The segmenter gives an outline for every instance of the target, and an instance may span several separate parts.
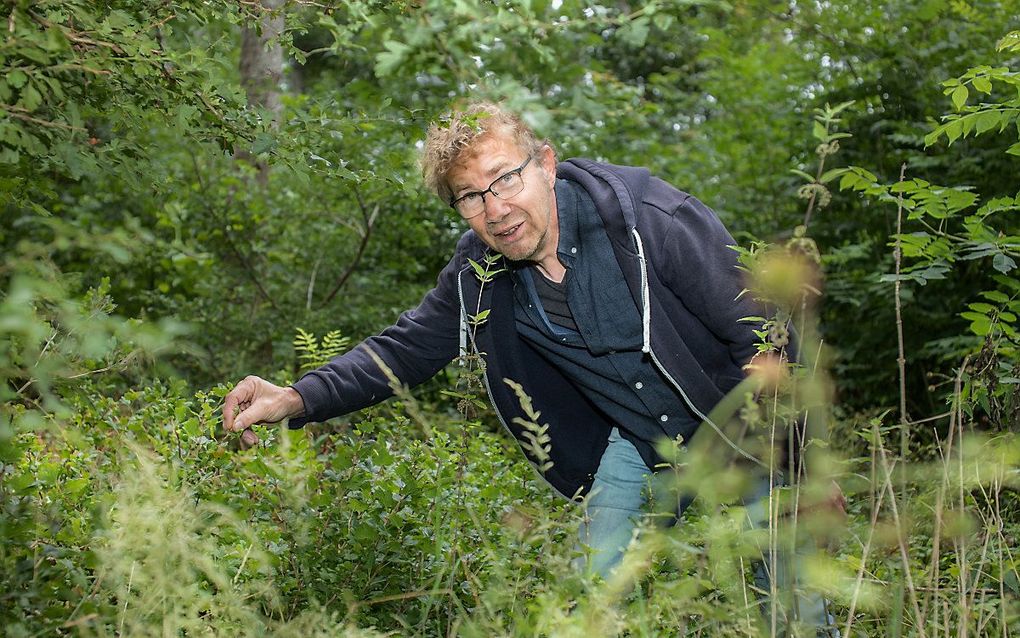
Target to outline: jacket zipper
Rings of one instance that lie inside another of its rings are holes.
[[[641,271],[641,287],[643,340],[642,351],[650,355],[654,363],[663,374],[672,384],[680,394],[690,409],[701,419],[710,423],[714,428],[718,429],[713,422],[694,405],[684,390],[661,363],[651,347],[650,326],[650,294],[648,282],[647,264],[643,248],[643,243],[637,229],[633,227],[632,231],[634,238]]]
[[[672,384],[680,394],[690,409],[706,423],[708,423],[723,440],[744,457],[760,465],[761,461],[749,454],[729,438],[716,423],[696,407],[684,390],[660,361],[651,347],[650,338],[650,293],[648,283],[647,263],[644,253],[642,240],[636,228],[632,228],[636,248],[641,269],[641,286],[643,333],[644,342],[641,350],[649,354],[653,362],[660,371]]]

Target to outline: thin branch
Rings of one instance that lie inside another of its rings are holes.
[[[903,329],[900,274],[901,270],[902,253],[901,244],[903,201],[902,194],[897,194],[897,214],[896,237],[894,252],[895,271],[894,290],[894,297],[898,351],[897,360],[899,375],[900,411],[900,456],[902,460],[906,460],[909,446],[908,417],[906,409],[905,356]],[[901,490],[905,489],[906,477],[905,464],[901,466]],[[902,163],[899,182],[903,182],[905,177],[906,163]]]
[[[803,225],[806,230],[810,222],[817,197],[817,192],[812,191],[805,214]],[[819,163],[814,183],[819,184],[824,170],[826,155],[821,155],[819,159]]]
[[[234,240],[230,225],[218,208],[211,205],[206,185],[201,176],[201,171],[195,154],[191,153],[195,174],[200,187],[206,196],[201,198],[205,208],[211,214],[216,217],[222,226],[227,245],[241,264],[245,273],[255,286],[260,294],[270,305],[274,311],[279,310],[275,302],[256,275],[253,267],[247,257],[239,248]]]
[[[107,48],[120,55],[125,55],[124,50],[116,44],[99,40],[94,40],[83,35],[72,28],[65,25],[53,22],[29,12],[28,15],[35,21],[41,25],[50,28],[56,28],[62,31],[64,36],[73,42],[90,46]]]
[[[49,128],[56,128],[73,131],[85,131],[85,129],[63,123],[40,119],[27,115],[30,111],[16,106],[0,103],[0,109],[7,111],[8,115],[15,118]]]
[[[318,269],[322,260],[321,256],[315,261],[310,276],[306,296],[306,310],[310,311],[312,303],[314,287]]]
[[[911,573],[911,566],[904,536],[907,532],[900,518],[896,504],[895,493],[891,480],[891,475],[893,470],[888,461],[883,444],[876,428],[876,433],[878,449],[881,460],[884,475],[883,479],[886,487],[894,496],[890,501],[891,510],[897,535],[897,543],[903,566],[903,571],[911,604],[912,604],[918,629],[922,638],[926,636],[924,629],[924,618],[921,613],[917,597],[917,592]]]
[[[329,304],[340,290],[344,286],[359,264],[367,247],[380,207],[379,203],[375,205],[370,213],[365,202],[359,191],[355,185],[353,191],[362,214],[363,224],[360,241],[354,258],[341,275],[332,289],[319,307],[323,307]]]

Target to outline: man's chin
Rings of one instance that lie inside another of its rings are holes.
[[[519,241],[506,244],[497,242],[490,245],[494,250],[502,255],[506,258],[512,261],[522,261],[527,260],[535,253],[534,249],[530,249]]]

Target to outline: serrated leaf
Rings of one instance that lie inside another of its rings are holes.
[[[375,71],[377,76],[384,77],[390,75],[403,61],[412,50],[412,47],[401,42],[391,40],[387,40],[384,44],[386,51],[379,53],[376,57]]]
[[[22,92],[19,102],[24,109],[29,112],[33,112],[42,103],[42,96],[32,83],[28,83]]]
[[[26,74],[22,70],[16,69],[7,74],[6,79],[7,83],[12,87],[18,89],[25,85],[28,79]]]
[[[474,270],[478,278],[482,278],[486,276],[485,268],[480,264],[472,259],[469,258],[468,261]]]

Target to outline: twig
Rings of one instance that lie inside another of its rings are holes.
[[[318,269],[322,260],[321,255],[314,263],[310,276],[306,294],[306,310],[310,311],[311,309],[314,287]]]
[[[27,115],[28,111],[25,109],[11,105],[0,103],[0,109],[7,111],[8,115],[15,118],[49,128],[56,128],[73,131],[85,131],[85,129],[63,123],[40,119]]]
[[[356,185],[353,190],[357,202],[362,213],[363,227],[360,233],[361,237],[355,256],[352,261],[340,276],[333,288],[321,305],[323,307],[329,304],[351,276],[361,261],[372,233],[379,210],[381,205],[377,204],[370,213]]]
[[[806,230],[809,225],[812,215],[817,196],[816,192],[812,191],[808,203],[804,218],[803,225]],[[820,183],[825,164],[825,157],[824,155],[820,157],[815,179],[815,183]]]
[[[900,401],[900,458],[906,460],[909,442],[907,423],[909,419],[906,410],[905,360],[901,296],[901,283],[900,278],[902,253],[901,244],[903,200],[902,194],[897,194],[897,216],[896,239],[894,251],[895,272],[894,289],[894,295],[897,337],[898,343],[898,358]],[[902,163],[899,182],[903,182],[905,177],[906,163]],[[905,479],[905,474],[901,473],[901,479]],[[905,481],[901,480],[901,490]]]
[[[878,497],[872,512],[871,521],[868,537],[862,552],[861,561],[857,576],[850,607],[848,611],[847,622],[842,635],[848,636],[852,636],[850,631],[852,626],[866,566],[867,559],[876,529],[879,514],[886,490],[884,488],[879,492]],[[875,427],[875,435],[877,438],[877,424]]]
[[[904,575],[911,603],[913,607],[917,624],[917,628],[922,638],[926,635],[924,629],[924,618],[921,613],[917,599],[917,595],[910,569],[911,565],[906,547],[904,536],[906,532],[901,522],[895,497],[892,497],[890,503],[894,522],[897,532],[897,543],[903,566]],[[892,469],[889,464],[880,435],[876,441],[881,459],[884,472],[884,480],[887,489],[895,495],[891,480]]]
[[[207,187],[201,176],[201,171],[196,154],[190,153],[197,180],[201,189],[206,196],[201,198],[204,206],[208,212],[218,219],[222,226],[227,245],[241,264],[245,273],[253,283],[260,294],[270,305],[274,311],[278,310],[275,302],[254,272],[254,268],[246,256],[235,243],[230,225],[219,209],[211,205]],[[231,192],[230,199],[233,196]]]

